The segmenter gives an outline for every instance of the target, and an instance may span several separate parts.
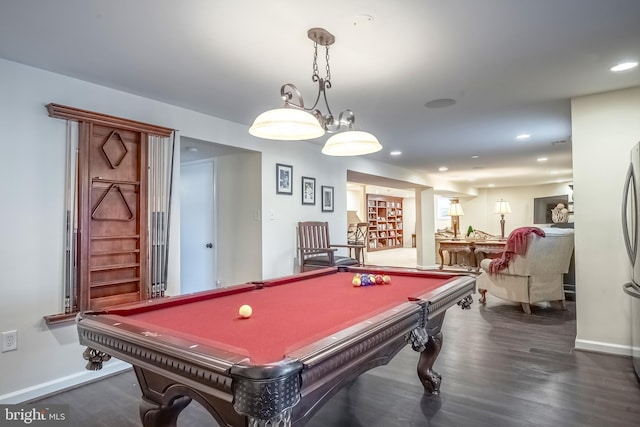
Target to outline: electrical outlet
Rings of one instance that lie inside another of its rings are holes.
[[[10,331],[2,332],[1,352],[6,352],[10,351],[17,350],[17,330]]]

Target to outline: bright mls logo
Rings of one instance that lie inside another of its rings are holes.
[[[0,405],[0,426],[15,426],[22,425],[45,426],[70,426],[69,419],[69,405]]]

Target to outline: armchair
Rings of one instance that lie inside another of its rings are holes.
[[[574,247],[574,229],[543,228],[544,238],[533,233],[528,236],[526,253],[522,255],[513,255],[506,268],[495,273],[490,272],[491,259],[485,259],[481,261],[480,266],[481,273],[476,280],[478,290],[481,295],[480,302],[485,304],[487,292],[502,299],[520,302],[525,313],[531,314],[530,304],[543,301],[558,301],[565,310],[565,299],[563,285],[563,274],[568,272],[571,258]]]
[[[330,244],[328,222],[298,222],[298,236],[300,271],[302,272],[334,266],[346,266],[359,265],[359,260],[346,256],[335,255],[338,247],[362,249],[366,246],[361,244],[334,245]]]

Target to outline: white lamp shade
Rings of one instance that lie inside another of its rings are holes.
[[[374,135],[363,131],[346,131],[334,135],[327,140],[322,150],[322,154],[333,156],[352,156],[369,154],[381,150],[382,146]]]
[[[362,222],[358,216],[357,213],[357,211],[353,210],[347,210],[347,216],[348,224],[357,224]]]
[[[452,203],[449,208],[449,216],[460,216],[464,215],[463,209],[459,203]]]
[[[499,214],[504,214],[511,213],[511,209],[509,203],[509,202],[501,200],[501,201],[496,202],[495,208],[495,212]]]
[[[317,138],[323,136],[325,132],[316,118],[311,114],[305,111],[293,108],[281,108],[266,111],[258,116],[249,130],[250,134],[260,138],[276,140],[305,140]]]

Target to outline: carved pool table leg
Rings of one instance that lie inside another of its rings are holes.
[[[441,329],[443,323],[445,311],[428,320],[424,326],[416,327],[404,337],[414,350],[420,353],[417,369],[418,376],[426,392],[430,394],[438,394],[441,382],[441,375],[433,370],[433,366],[440,352],[443,340],[443,336]]]
[[[425,392],[438,395],[441,383],[441,375],[433,370],[433,366],[440,352],[442,344],[443,338],[442,332],[438,332],[435,336],[429,336],[429,339],[420,355],[417,367],[418,376],[424,388]]]
[[[159,426],[166,427],[177,427],[177,419],[181,411],[193,400],[187,396],[182,396],[173,400],[170,405],[167,406],[158,404],[143,398],[140,404],[139,412],[144,427],[155,427]]]

